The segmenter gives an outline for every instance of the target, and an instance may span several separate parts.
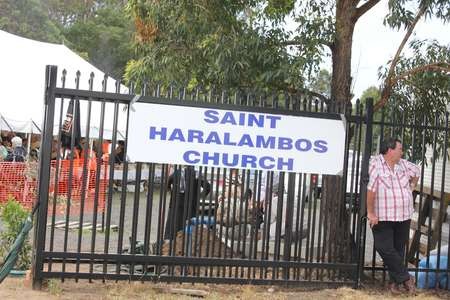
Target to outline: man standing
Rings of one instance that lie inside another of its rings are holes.
[[[367,207],[368,219],[373,233],[375,248],[382,258],[389,271],[390,279],[389,288],[391,292],[395,294],[400,293],[399,286],[401,283],[409,293],[415,293],[415,285],[413,277],[410,277],[407,268],[404,263],[404,258],[405,246],[409,236],[409,231],[411,219],[414,210],[412,192],[416,185],[420,176],[420,170],[418,166],[401,158],[403,154],[402,144],[400,140],[394,138],[390,138],[382,142],[380,149],[380,154],[372,158],[369,165],[369,182],[367,186]]]
[[[211,189],[210,183],[205,179],[201,177],[201,173],[197,178],[195,168],[191,166],[187,166],[183,169],[176,167],[174,171],[168,178],[168,188],[171,192],[167,219],[165,228],[164,239],[169,240],[175,239],[178,231],[183,230],[186,225],[187,220],[198,215],[197,214],[198,206],[200,199],[204,199],[209,193]]]

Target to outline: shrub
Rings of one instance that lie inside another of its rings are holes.
[[[3,229],[0,233],[0,260],[4,259],[10,250],[26,219],[29,213],[22,205],[13,198],[9,198],[8,201],[0,206],[0,219],[2,223]],[[15,268],[21,270],[28,270],[31,264],[31,255],[32,249],[28,236],[24,242],[15,265]]]

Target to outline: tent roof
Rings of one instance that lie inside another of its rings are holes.
[[[13,130],[19,132],[38,132],[32,122],[41,127],[44,112],[43,105],[45,78],[45,65],[58,65],[58,87],[62,87],[62,72],[65,68],[67,72],[65,83],[66,88],[75,88],[75,80],[77,71],[81,72],[79,88],[85,90],[89,90],[89,80],[91,71],[94,75],[93,90],[102,91],[102,84],[105,74],[72,51],[64,45],[47,43],[37,41],[20,37],[0,30],[0,116],[0,129],[7,130],[14,126]],[[100,128],[100,104],[95,102],[92,106],[91,115],[91,128]],[[111,105],[106,107],[104,127],[110,131],[113,127],[113,109]],[[86,128],[87,105],[81,104],[81,126]],[[115,92],[115,79],[109,78],[107,82],[107,92]],[[120,115],[119,120],[118,130],[124,133],[126,119]],[[55,115],[55,124],[59,123],[58,114],[61,107],[58,100]],[[68,101],[65,101],[63,108],[63,116]],[[126,88],[122,86],[121,91],[126,93]],[[119,114],[123,114],[123,110],[119,108]],[[105,129],[105,139],[109,135]],[[90,136],[95,137],[91,131]]]

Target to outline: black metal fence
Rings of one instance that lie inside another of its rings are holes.
[[[426,156],[426,147],[420,147],[422,156],[417,154],[418,144],[423,145],[429,131],[437,133],[432,145],[435,150],[443,133],[447,142],[448,120],[446,126],[396,122],[403,119],[395,115],[388,122],[385,115],[373,122],[371,101],[364,107],[358,100],[354,106],[332,106],[308,96],[279,94],[268,95],[237,91],[231,93],[146,85],[141,90],[141,102],[221,108],[334,119],[344,117],[346,132],[344,166],[341,176],[323,176],[319,174],[290,173],[144,163],[131,164],[126,161],[128,112],[135,93],[132,87],[127,94],[121,93],[121,84],[116,84],[116,93],[106,93],[107,78],[103,79],[104,92],[64,88],[64,75],[61,86],[57,88],[56,67],[48,67],[45,107],[45,117],[40,158],[39,209],[35,234],[34,282],[37,287],[44,278],[109,279],[227,283],[278,284],[344,284],[358,286],[365,274],[385,274],[385,270],[374,253],[370,234],[366,233],[365,204],[368,164],[376,136],[399,135],[413,141],[408,155],[417,160]],[[73,121],[81,116],[80,128],[85,144],[78,147],[76,126],[70,126],[70,145],[64,149],[61,145],[61,129],[67,120],[66,111],[69,103],[81,108],[72,112]],[[427,198],[423,176],[416,198],[421,211],[418,221],[421,225],[434,224],[435,214],[425,219],[426,207],[430,211],[436,207]],[[439,233],[435,242],[428,243],[426,252],[411,248],[410,254],[416,258],[415,263],[422,257],[431,258],[430,250],[449,242]],[[449,226],[446,220],[437,228],[428,225],[427,238]],[[431,196],[444,189],[433,188],[437,177],[431,175]],[[446,159],[443,155],[443,176],[439,180],[444,185]],[[114,148],[123,140],[123,154]],[[106,142],[112,145],[109,150],[101,146]],[[87,80],[79,74],[76,80]],[[423,164],[422,175],[428,169]],[[440,200],[447,194],[441,191]]]
[[[272,284],[277,283],[324,282],[335,284],[353,284],[357,283],[360,215],[356,201],[358,182],[352,182],[345,191],[345,177],[334,176],[322,189],[322,197],[317,197],[322,175],[315,174],[251,171],[247,170],[138,163],[132,165],[125,160],[119,165],[114,145],[123,140],[125,158],[127,149],[126,137],[127,111],[134,92],[121,95],[119,83],[115,93],[65,89],[63,76],[61,89],[56,87],[56,67],[49,67],[47,71],[46,114],[41,151],[39,193],[40,206],[36,229],[34,281],[38,285],[43,278],[160,280],[162,281]],[[339,113],[347,116],[346,152],[347,160],[349,146],[360,142],[363,120],[360,104],[352,115],[352,107],[329,107],[324,103],[312,98],[280,94],[268,96],[239,92],[231,94],[171,88],[143,86],[141,102],[166,103],[225,108],[234,110],[251,109],[256,111],[335,119],[340,117]],[[81,119],[80,131],[86,145],[77,148],[77,126],[67,126],[66,109],[69,103],[78,108],[72,111],[72,120]],[[61,129],[65,126],[71,130],[71,142],[65,150],[61,145]],[[349,174],[357,181],[356,171],[362,163],[358,159],[356,170],[353,165]],[[107,139],[113,146],[107,152],[101,146]],[[97,143],[89,148],[87,144],[94,139]],[[352,249],[352,256],[348,255],[345,249]]]

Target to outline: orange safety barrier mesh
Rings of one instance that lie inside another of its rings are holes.
[[[65,215],[68,211],[70,215],[76,215],[80,213],[82,203],[84,206],[83,213],[90,213],[94,212],[96,201],[98,213],[104,211],[109,177],[108,171],[109,167],[107,162],[102,162],[99,167],[99,181],[96,180],[97,164],[89,164],[88,169],[83,174],[83,161],[80,159],[75,159],[71,165],[70,160],[60,160],[57,167],[56,161],[51,161],[48,208],[49,214],[53,214],[53,205],[57,215]],[[27,208],[31,208],[36,201],[37,191],[38,163],[34,162],[0,162],[0,203],[5,202],[10,198],[13,198]],[[86,187],[83,186],[83,175],[87,175],[86,182]]]
[[[11,198],[13,198],[27,207],[30,208],[34,201],[36,193],[36,182],[37,174],[33,179],[33,174],[27,174],[28,170],[32,170],[34,166],[30,164],[28,168],[26,163],[20,162],[0,162],[0,202],[4,202]]]

